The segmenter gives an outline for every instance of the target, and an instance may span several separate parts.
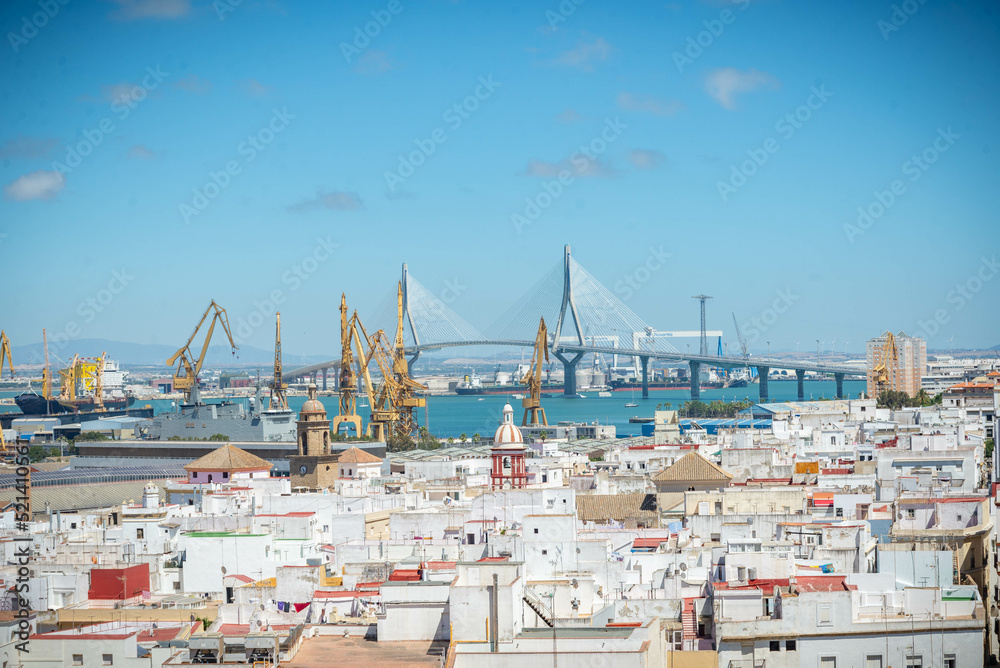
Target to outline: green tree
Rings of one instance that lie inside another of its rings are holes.
[[[75,437],[74,441],[107,441],[111,439],[102,433],[94,431],[90,431],[86,432],[82,432]]]
[[[984,442],[984,452],[986,458],[991,458],[995,447],[995,443],[993,438],[987,438]]]
[[[877,401],[877,407],[884,408],[888,408],[892,410],[898,410],[911,404],[911,399],[906,392],[893,390],[884,390],[879,393]]]
[[[402,452],[412,450],[416,448],[416,443],[411,436],[403,434],[393,434],[387,438],[387,450],[390,452]]]
[[[472,437],[473,443],[478,443],[481,439],[481,434],[477,432],[475,433],[474,433]]]
[[[467,439],[467,434],[463,432],[460,436],[460,442],[464,445]]]
[[[450,446],[454,444],[454,438],[452,437],[448,437],[447,442],[449,445]]]
[[[220,433],[216,433],[207,438],[208,441],[216,441],[227,442],[230,440],[228,436]]]
[[[544,444],[549,435],[547,431],[543,430],[539,435],[540,441]]]

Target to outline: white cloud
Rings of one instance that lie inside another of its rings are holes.
[[[578,68],[587,71],[593,70],[593,61],[606,61],[610,56],[613,47],[603,38],[598,38],[591,42],[582,41],[578,47],[561,53],[554,62],[559,65]]]
[[[617,103],[622,110],[647,113],[658,116],[673,116],[684,108],[684,104],[678,100],[661,100],[649,96],[639,97],[626,92],[618,94]]]
[[[354,193],[339,191],[324,192],[320,191],[315,198],[307,199],[288,207],[289,212],[301,212],[322,209],[341,211],[357,210],[363,208],[363,204],[360,198]]]
[[[0,159],[17,158],[17,159],[44,158],[57,148],[58,140],[54,138],[23,136],[8,139],[0,148]]]
[[[558,178],[562,172],[567,171],[575,177],[592,178],[611,178],[618,175],[618,171],[611,163],[600,158],[589,158],[582,154],[574,154],[574,155],[558,162],[535,160],[529,161],[524,173],[527,175],[542,178]]]
[[[353,69],[356,73],[371,75],[378,74],[395,69],[395,65],[388,56],[387,52],[379,50],[369,50],[362,55],[358,60],[356,65]]]
[[[628,158],[633,167],[644,170],[654,169],[666,161],[666,155],[660,151],[651,149],[633,149],[629,154]]]
[[[732,110],[736,108],[736,102],[735,97],[739,94],[753,91],[761,88],[776,89],[780,87],[778,80],[770,74],[753,69],[742,71],[732,67],[713,70],[707,76],[705,82],[705,91],[722,106],[727,109]]]
[[[584,117],[575,110],[571,108],[567,108],[555,117],[558,123],[572,123],[584,120]]]
[[[268,95],[272,90],[272,88],[261,83],[255,79],[249,79],[241,83],[245,92],[252,97],[262,97]]]
[[[64,174],[53,171],[39,170],[22,176],[3,187],[4,198],[17,201],[38,200],[48,200],[54,198],[64,187],[66,182]]]
[[[191,5],[189,0],[114,0],[119,7],[109,15],[113,18],[124,21],[129,21],[143,19],[176,19],[189,15],[191,11]]]
[[[156,156],[156,152],[143,145],[133,145],[129,150],[128,154],[130,158],[148,160],[152,159]]]
[[[206,94],[211,91],[213,85],[211,81],[202,78],[194,74],[192,74],[177,81],[173,84],[176,88],[197,94]]]

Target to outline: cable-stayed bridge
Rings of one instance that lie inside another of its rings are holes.
[[[571,256],[570,247],[565,246],[563,259],[482,333],[449,307],[444,300],[417,281],[403,264],[402,277],[404,325],[413,343],[405,349],[412,365],[423,352],[448,348],[480,346],[533,347],[539,320],[543,316],[549,325],[549,343],[551,351],[564,367],[564,394],[576,396],[576,368],[586,354],[593,353],[610,356],[616,365],[619,357],[634,359],[642,380],[642,396],[648,397],[648,366],[651,359],[687,362],[690,366],[691,396],[696,400],[700,395],[700,373],[702,365],[726,368],[755,367],[760,380],[759,394],[762,403],[768,400],[768,373],[772,368],[794,370],[797,374],[799,399],[804,399],[804,377],[806,372],[834,375],[838,398],[843,397],[843,380],[846,375],[862,375],[859,369],[843,365],[780,360],[769,358],[705,354],[706,332],[661,332],[648,325]],[[339,359],[291,370],[285,373],[286,380],[323,371],[324,384],[327,369],[339,366]],[[680,351],[671,343],[679,335],[700,334],[702,343],[698,354]]]

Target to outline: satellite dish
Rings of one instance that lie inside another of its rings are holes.
[[[687,569],[687,564],[683,562],[678,565],[679,570],[684,571],[688,570]]]
[[[746,521],[746,523],[748,526],[753,524],[753,519],[752,517],[748,517]]]
[[[262,620],[257,620],[257,626],[260,627],[262,626]]]
[[[225,575],[227,572],[227,570],[225,566],[222,566],[221,569],[222,574]]]
[[[265,606],[264,604],[260,604],[260,606],[259,606],[261,611],[265,611]]]
[[[443,502],[445,506],[449,506],[451,505],[453,501],[452,497],[448,497],[446,496],[443,501]]]

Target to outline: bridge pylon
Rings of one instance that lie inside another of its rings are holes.
[[[564,275],[562,301],[553,340],[553,350],[555,357],[563,363],[564,369],[564,396],[577,396],[576,381],[576,373],[577,365],[584,355],[584,352],[576,352],[570,359],[558,350],[562,332],[568,309],[576,334],[577,344],[581,346],[585,345],[580,321],[573,294],[571,270],[571,246],[567,244],[564,248]]]

